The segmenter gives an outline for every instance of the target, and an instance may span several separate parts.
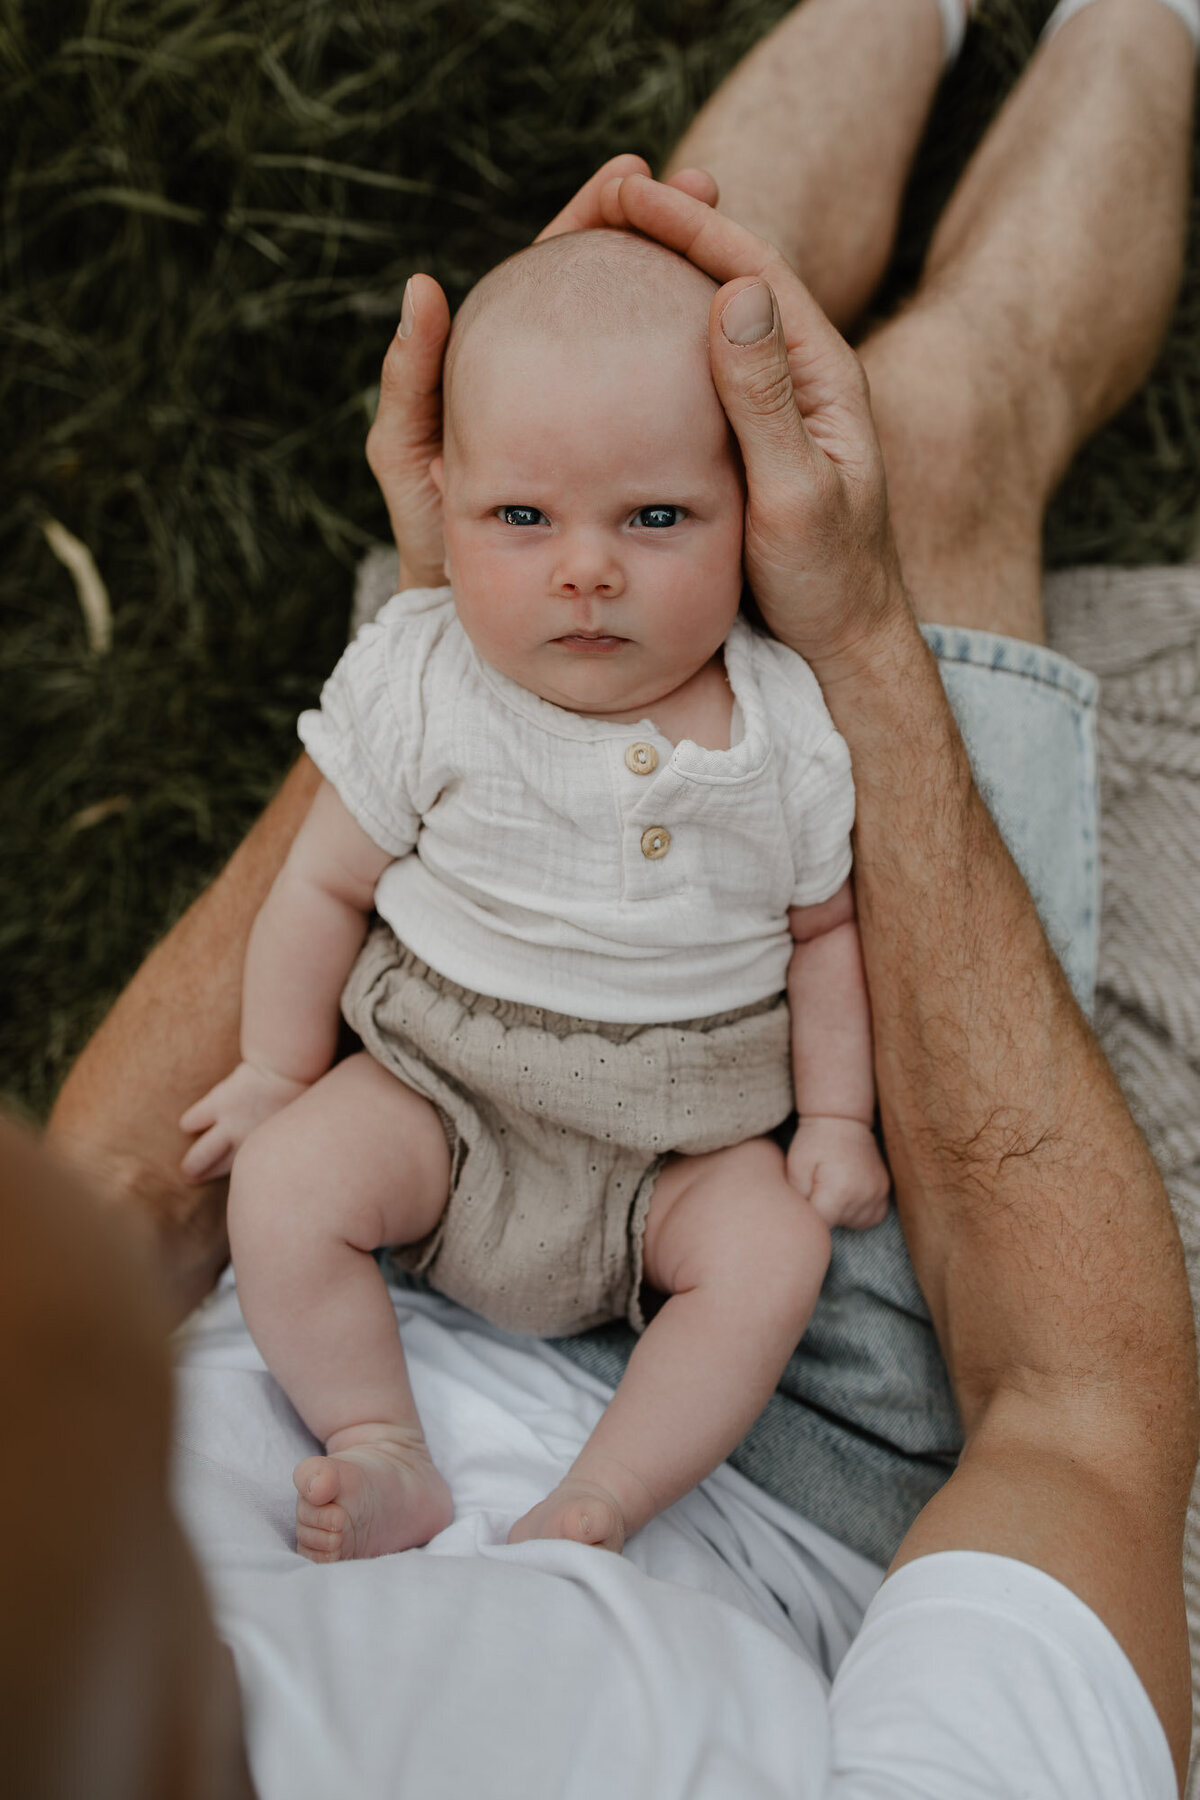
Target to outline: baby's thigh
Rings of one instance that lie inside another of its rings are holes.
[[[234,1159],[229,1198],[229,1234],[235,1262],[265,1240],[277,1247],[281,1232],[299,1247],[308,1238],[333,1236],[361,1250],[418,1240],[432,1230],[445,1206],[450,1184],[450,1151],[437,1109],[363,1052],[347,1058],[249,1136]]]
[[[808,1298],[815,1298],[829,1260],[830,1233],[813,1209],[787,1179],[784,1154],[770,1138],[757,1138],[705,1155],[672,1157],[656,1181],[647,1217],[644,1257],[645,1276],[652,1286],[668,1294],[699,1287],[727,1286],[744,1291],[749,1281],[760,1295],[779,1286],[790,1294],[801,1287]]]

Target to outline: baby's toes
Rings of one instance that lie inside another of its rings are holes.
[[[342,1560],[343,1542],[342,1534],[325,1531],[297,1524],[296,1533],[296,1550],[307,1559],[319,1563],[332,1563]]]
[[[341,1472],[335,1459],[327,1456],[311,1456],[298,1463],[293,1472],[293,1481],[301,1502],[307,1502],[314,1507],[321,1507],[335,1500],[339,1492],[341,1484]]]
[[[317,1507],[298,1497],[296,1513],[296,1546],[299,1552],[311,1560],[325,1562],[341,1560],[345,1554],[345,1534],[347,1515],[343,1507],[335,1504]]]
[[[589,1497],[585,1500],[572,1501],[561,1510],[562,1535],[569,1539],[586,1544],[611,1548],[619,1552],[622,1547],[624,1535],[621,1522],[614,1507],[601,1499]]]
[[[345,1529],[348,1516],[344,1507],[336,1503],[317,1507],[298,1495],[296,1511],[297,1524],[311,1528],[340,1534]]]

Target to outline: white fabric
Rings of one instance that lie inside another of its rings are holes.
[[[854,801],[848,750],[832,724],[813,674],[797,655],[737,619],[724,650],[735,703],[731,748],[710,751],[686,740],[673,747],[648,720],[624,726],[554,707],[484,664],[461,630],[448,588],[399,594],[361,631],[322,690],[321,710],[302,714],[299,733],[312,758],[370,837],[395,858],[378,883],[375,905],[401,941],[441,974],[473,991],[600,1021],[662,1023],[732,1010],[783,991],[791,948],[786,909],[828,899],[848,876]],[[659,762],[650,775],[632,772],[624,755],[637,742],[652,746]],[[671,833],[667,854],[654,860],[642,850],[645,831],[662,825]]]
[[[603,1389],[545,1345],[508,1337],[433,1295],[395,1295],[416,1395],[432,1449],[455,1494],[456,1522],[427,1548],[369,1562],[316,1568],[293,1552],[291,1465],[314,1445],[253,1350],[230,1277],[179,1338],[176,1498],[207,1575],[222,1634],[233,1645],[243,1689],[250,1758],[260,1800],[400,1800],[880,1800],[1168,1800],[1176,1791],[1164,1737],[1145,1695],[1112,1637],[1075,1597],[1036,1570],[989,1556],[923,1558],[877,1590],[881,1572],[724,1468],[630,1542],[624,1558],[560,1542],[505,1546],[507,1526],[552,1484],[581,1448],[607,1398]]]
[[[969,0],[968,5],[964,5],[964,0],[936,0],[942,19],[945,47],[944,63],[947,68],[956,61],[961,50],[968,22],[968,13],[974,11],[979,0]]]
[[[1178,16],[1190,33],[1195,43],[1200,44],[1200,0],[1160,0],[1164,5]],[[1043,29],[1042,38],[1050,37],[1093,0],[1059,0]]]

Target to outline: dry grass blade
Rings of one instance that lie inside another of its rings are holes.
[[[84,618],[89,650],[96,655],[108,654],[112,645],[112,613],[107,589],[101,577],[91,552],[57,520],[46,519],[42,526],[44,536],[54,554],[72,576]]]

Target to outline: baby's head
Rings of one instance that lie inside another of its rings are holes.
[[[740,465],[708,368],[707,323],[714,282],[671,251],[627,233],[599,230],[554,237],[508,259],[471,291],[455,319],[445,363],[445,459],[433,472],[443,491],[448,573],[463,626],[482,656],[503,673],[557,705],[602,716],[636,713],[677,688],[715,655],[737,613],[741,589],[743,493]]]

